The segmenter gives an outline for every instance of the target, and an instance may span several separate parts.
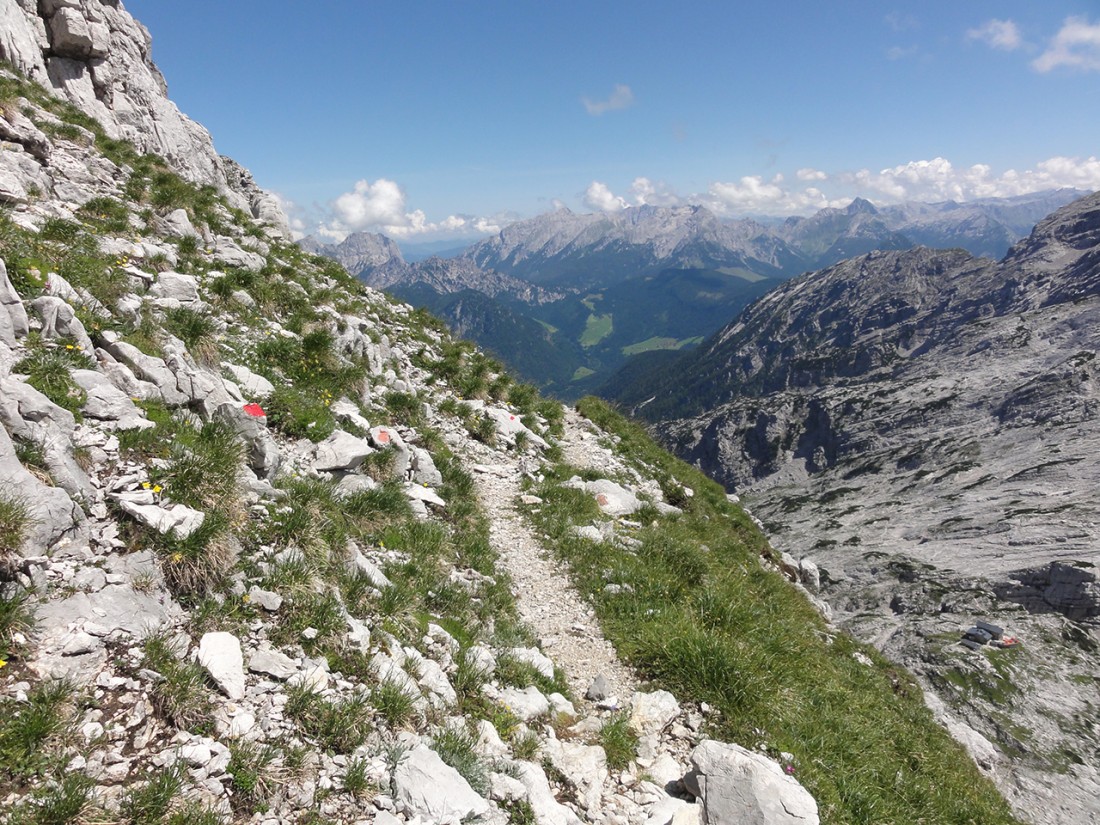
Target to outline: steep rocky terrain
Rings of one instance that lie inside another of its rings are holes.
[[[873,819],[1014,823],[1006,804],[945,730],[974,734],[947,709],[931,714],[907,674],[822,621],[804,591],[785,580],[755,524],[714,484],[669,456],[604,408],[586,407],[596,424],[518,384],[472,346],[451,339],[434,319],[364,286],[336,265],[286,242],[280,223],[232,195],[249,175],[221,158],[225,187],[181,156],[170,160],[113,136],[110,113],[96,121],[89,101],[51,95],[16,30],[48,19],[51,36],[29,41],[47,62],[68,53],[64,33],[108,19],[107,65],[114,49],[147,56],[148,37],[115,3],[59,2],[25,7],[4,3],[6,49],[29,76],[2,69],[0,261],[0,795],[10,823],[425,822],[539,823],[855,822]]]
[[[1011,758],[1001,786],[1018,799],[1054,794],[1067,807],[1052,806],[1051,821],[1086,821],[1097,814],[1099,734],[1094,723],[1100,696],[1094,677],[1100,645],[1097,525],[1100,521],[1100,425],[1096,367],[1100,301],[1100,195],[1090,195],[1055,212],[997,263],[956,251],[874,252],[789,282],[752,306],[696,352],[651,382],[636,384],[620,396],[657,425],[663,441],[747,499],[780,549],[815,561],[825,572],[825,595],[844,624],[917,670]],[[961,625],[983,616],[1006,623],[1026,642],[1019,651],[975,655],[957,646]]]
[[[166,83],[150,56],[151,39],[147,30],[127,13],[120,3],[95,0],[1,0],[0,5],[0,57],[23,75],[51,89],[95,120],[108,138],[127,140],[141,152],[155,152],[188,181],[216,187],[233,206],[247,211],[285,236],[289,236],[285,216],[277,199],[257,186],[248,172],[230,159],[218,155],[207,130],[182,114],[168,97]],[[21,175],[9,175],[0,184],[8,199],[25,197],[19,190]],[[20,143],[17,135],[0,134],[0,138]],[[25,175],[34,169],[25,163],[20,169]]]

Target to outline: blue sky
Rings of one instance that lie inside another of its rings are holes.
[[[681,1],[375,0],[186,0],[125,0],[125,6],[153,34],[153,54],[180,109],[209,128],[219,149],[250,168],[260,184],[282,195],[303,231],[322,229],[332,238],[354,230],[382,231],[404,241],[466,236],[564,205],[580,212],[641,203],[703,203],[728,216],[805,213],[861,195],[875,202],[1007,195],[1064,185],[1100,189],[1100,2],[1080,2],[842,2]]]

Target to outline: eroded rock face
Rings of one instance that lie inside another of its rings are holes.
[[[1054,611],[1076,620],[1094,619],[1100,615],[1100,585],[1096,566],[1087,562],[1066,563],[1062,562],[1053,562],[1043,567],[1019,571],[1009,575],[1009,582],[998,585],[996,591],[1000,598],[1021,604],[1030,611],[1040,613]]]
[[[763,521],[782,531],[777,538],[797,558],[810,554],[819,541],[829,549],[815,552],[829,567],[870,549],[904,552],[925,562],[997,578],[1033,564],[1036,556],[1068,563],[1095,553],[1092,527],[1100,518],[1100,500],[1095,482],[1100,470],[1100,389],[1095,354],[1100,345],[1100,251],[1096,244],[1100,197],[1094,194],[1070,204],[1043,221],[1000,262],[974,258],[959,250],[875,252],[792,281],[754,304],[706,345],[682,375],[639,413],[667,419],[657,426],[667,443],[745,497]],[[691,416],[667,416],[675,397],[687,398]]]
[[[12,63],[17,70],[57,92],[102,123],[112,137],[124,137],[144,151],[160,154],[181,174],[193,182],[216,185],[235,205],[265,222],[272,230],[289,237],[286,218],[276,198],[260,189],[243,169],[218,155],[207,130],[183,114],[167,96],[166,81],[151,59],[151,36],[119,3],[102,0],[82,0],[73,3],[0,0],[0,57]]]

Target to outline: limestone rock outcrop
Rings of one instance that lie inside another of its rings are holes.
[[[109,136],[126,139],[145,152],[157,152],[188,180],[217,187],[232,203],[265,223],[271,230],[288,237],[287,219],[276,197],[259,189],[246,171],[216,153],[209,131],[183,114],[167,95],[167,84],[151,58],[152,40],[148,30],[129,15],[121,3],[108,0],[76,0],[72,2],[0,0],[0,56],[23,74],[58,93],[102,124]]]

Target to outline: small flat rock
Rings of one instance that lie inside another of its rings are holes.
[[[428,487],[409,482],[405,482],[404,489],[406,495],[410,500],[422,502],[437,507],[442,508],[446,508],[446,503],[435,491]]]
[[[295,660],[277,650],[270,648],[260,648],[254,652],[250,658],[248,667],[250,671],[270,676],[280,680],[286,680],[292,677],[298,670],[298,666]]]
[[[500,691],[500,699],[517,717],[526,722],[549,713],[550,705],[546,697],[534,685],[521,690],[517,688],[506,688]]]
[[[612,689],[610,684],[604,675],[598,674],[593,680],[586,692],[585,698],[593,701],[597,701],[605,699],[611,694]]]
[[[358,467],[374,450],[368,441],[354,436],[338,429],[326,439],[317,445],[314,462],[314,468],[319,471],[352,470]]]
[[[231,738],[239,738],[245,736],[255,727],[257,720],[255,716],[248,712],[243,712],[232,718],[227,734]]]
[[[235,700],[243,698],[245,691],[245,678],[242,653],[239,641],[234,635],[226,632],[211,632],[203,635],[197,653],[197,660],[208,672],[217,685],[228,698]]]
[[[205,513],[180,504],[175,504],[163,506],[155,504],[139,504],[122,499],[118,502],[121,509],[141,523],[163,534],[174,532],[180,538],[186,538],[201,527],[205,519]]]
[[[261,589],[257,586],[253,585],[250,589],[248,595],[251,602],[260,606],[270,612],[278,611],[282,605],[283,601],[282,597],[278,594],[274,592]]]

